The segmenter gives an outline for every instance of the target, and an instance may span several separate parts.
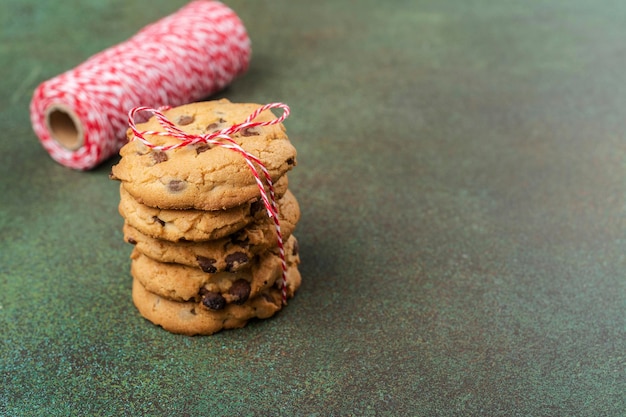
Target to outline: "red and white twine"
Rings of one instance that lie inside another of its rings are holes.
[[[282,273],[281,291],[283,305],[287,300],[287,268],[284,245],[279,219],[273,182],[269,172],[261,160],[241,147],[231,136],[232,135],[245,129],[280,124],[290,115],[290,108],[284,103],[270,103],[260,107],[248,116],[243,122],[235,124],[215,132],[198,135],[189,134],[180,129],[159,110],[144,106],[132,108],[128,114],[128,124],[135,138],[153,150],[164,151],[172,150],[201,143],[225,148],[237,152],[242,156],[249,167],[260,192],[261,197],[268,215],[273,221],[277,237],[277,245],[281,261]],[[153,114],[165,131],[139,131],[135,122],[135,115],[140,112],[149,112]],[[179,142],[169,145],[156,145],[146,139],[146,135],[166,136],[176,138]],[[261,113],[271,109],[282,109],[282,115],[269,121],[261,122],[253,122]],[[268,192],[266,192],[263,180],[267,185]]]
[[[39,85],[34,93],[30,107],[32,125],[43,146],[54,160],[68,167],[81,170],[90,169],[116,153],[126,141],[126,115],[129,109],[141,105],[157,107],[165,105],[175,106],[199,100],[223,88],[248,67],[251,52],[249,38],[243,24],[234,11],[217,1],[196,0],[170,15],[144,28],[128,40],[94,55],[81,65]],[[47,119],[49,109],[56,107],[67,109],[73,113],[83,135],[81,145],[76,149],[69,149],[54,138]]]

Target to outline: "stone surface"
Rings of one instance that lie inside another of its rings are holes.
[[[290,187],[300,202],[303,216],[295,233],[299,237],[303,285],[295,298],[277,317],[209,337],[191,338],[172,335],[142,320],[130,301],[129,246],[122,241],[117,184],[106,177],[115,158],[89,172],[75,172],[53,162],[32,133],[28,113],[29,97],[37,84],[79,64],[90,55],[131,36],[136,30],[183,5],[184,1],[65,1],[5,0],[0,3],[0,327],[0,415],[320,415],[353,416],[442,415],[526,416],[571,415],[621,416],[626,408],[626,281],[625,277],[626,85],[626,2],[573,0],[537,1],[463,0],[266,2],[226,1],[244,20],[254,45],[250,71],[217,96],[236,101],[289,103],[293,114],[286,124],[300,163],[290,176]]]

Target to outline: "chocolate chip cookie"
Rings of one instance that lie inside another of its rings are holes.
[[[203,296],[200,301],[174,301],[149,291],[135,277],[132,287],[132,296],[134,304],[142,316],[154,324],[162,327],[169,332],[187,335],[208,335],[223,330],[243,327],[253,318],[265,319],[271,317],[282,308],[282,299],[281,290],[275,287],[268,288],[241,304],[223,302],[220,298],[209,295]],[[287,272],[287,297],[293,297],[301,282],[301,277],[297,267],[291,266]]]
[[[136,246],[137,250],[155,260],[160,262],[175,263],[195,267],[199,267],[206,272],[228,271],[233,272],[248,265],[254,256],[269,248],[275,247],[277,243],[276,229],[272,220],[266,215],[231,235],[218,239],[203,241],[182,241],[176,242],[152,237],[140,232],[126,221],[123,228],[124,240]],[[279,217],[283,241],[287,241],[293,232],[300,217],[300,211],[297,201],[291,192],[287,192],[280,201],[279,208]]]
[[[129,130],[129,142],[120,149],[121,161],[112,168],[111,178],[121,181],[128,192],[140,202],[148,206],[166,209],[222,210],[259,200],[260,192],[247,160],[238,152],[222,146],[203,143],[165,151],[153,150],[138,140],[133,140],[134,134]],[[164,112],[165,116],[187,134],[200,135],[215,132],[242,122],[262,105],[249,103],[241,104],[223,100],[194,103],[174,108]],[[259,159],[267,169],[273,182],[277,181],[296,165],[296,150],[289,140],[282,124],[243,129],[230,137],[248,153]],[[173,145],[181,141],[173,136],[146,135],[146,139],[156,146]],[[140,131],[166,131],[154,116],[146,122],[136,125]],[[260,122],[275,120],[276,116],[268,109],[253,121]]]
[[[169,209],[160,209],[142,204],[126,191],[126,184],[121,184],[120,191],[119,213],[132,226],[144,234],[156,238],[175,242],[182,241],[203,241],[222,238],[239,230],[256,220],[267,218],[267,214],[261,201],[250,202],[224,210],[209,211],[192,209],[185,210]],[[287,192],[288,179],[286,175],[277,182],[276,192],[278,200],[277,205],[279,209],[286,204],[292,204],[289,198],[286,202],[280,197]]]
[[[177,301],[199,300],[205,291],[217,294],[227,303],[234,302],[241,300],[240,293],[246,292],[245,298],[254,297],[258,292],[270,287],[282,278],[282,267],[281,260],[277,254],[270,251],[265,252],[248,261],[245,266],[233,271],[224,270],[209,272],[202,268],[192,267],[174,263],[165,263],[159,262],[143,254],[135,248],[131,255],[131,274],[135,279],[139,280],[146,289],[165,298]],[[292,235],[285,245],[286,261],[288,266],[297,266],[300,260],[298,255],[296,238]],[[235,293],[232,287],[239,280],[246,281],[240,283],[248,288],[239,287]]]

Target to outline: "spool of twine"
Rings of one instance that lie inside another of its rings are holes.
[[[91,169],[116,153],[126,141],[127,115],[129,110],[138,106],[175,106],[199,100],[222,89],[248,68],[251,53],[249,37],[243,24],[235,12],[218,1],[196,0],[170,15],[144,28],[128,40],[96,54],[75,68],[42,83],[35,90],[29,107],[33,128],[42,145],[54,160],[67,167],[79,170]]]

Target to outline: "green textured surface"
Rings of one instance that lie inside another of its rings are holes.
[[[228,1],[244,21],[253,41],[251,70],[220,94],[234,101],[284,101],[293,108],[286,127],[299,152],[299,164],[289,180],[304,212],[296,232],[301,244],[303,284],[296,298],[276,317],[212,336],[192,338],[172,335],[140,319],[130,300],[129,247],[122,241],[116,184],[106,178],[114,159],[89,172],[74,172],[55,163],[41,147],[31,129],[27,107],[35,85],[79,64],[94,53],[129,37],[144,25],[176,10],[184,1],[71,1],[1,0],[0,13],[0,416],[114,415],[369,416],[575,416],[623,416],[626,409],[626,135],[626,2],[618,1],[555,0],[545,1],[465,0],[265,2]]]

